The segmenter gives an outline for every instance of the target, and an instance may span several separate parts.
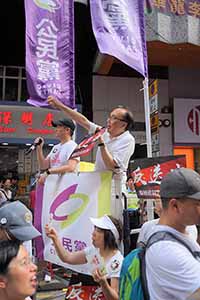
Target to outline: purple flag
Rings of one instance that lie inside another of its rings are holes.
[[[54,95],[65,104],[73,108],[75,107],[74,98],[74,33],[73,0],[25,0],[26,26],[26,67],[27,85],[30,97],[27,102],[35,106],[48,106],[46,100],[49,95]]]
[[[145,77],[147,77],[147,56],[145,32],[144,19],[144,0],[90,0],[92,21],[93,30],[95,35],[100,52],[104,54],[108,54],[114,56],[139,72]]]

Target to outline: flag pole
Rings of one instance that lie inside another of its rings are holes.
[[[145,118],[146,135],[147,151],[147,157],[150,158],[152,157],[152,149],[151,132],[150,115],[150,107],[149,96],[149,92],[148,81],[149,83],[148,77],[145,77],[144,81],[143,81],[144,99]]]
[[[144,99],[145,118],[146,135],[147,151],[147,157],[150,158],[152,157],[152,148],[151,131],[150,112],[149,90],[149,82],[148,77],[145,77],[144,82],[143,80]],[[154,219],[154,200],[152,199],[148,199],[147,202],[147,215],[148,221]]]

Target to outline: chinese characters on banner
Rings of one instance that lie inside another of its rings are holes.
[[[144,1],[138,0],[90,0],[92,23],[94,33],[100,52],[104,54],[108,54],[114,56],[140,73],[145,77],[147,77],[147,55],[144,22]]]
[[[99,286],[82,286],[81,284],[79,285],[70,286],[67,288],[66,299],[77,300],[89,300],[87,299],[94,300],[105,300],[105,296],[104,295],[101,287]]]
[[[74,106],[74,59],[73,12],[73,0],[64,1],[64,0],[41,1],[37,0],[25,0],[26,24],[26,67],[27,85],[30,97],[27,102],[35,106],[48,106],[46,99],[49,95],[54,95],[64,103],[73,108]]]
[[[145,199],[155,199],[160,198],[160,184],[162,179],[166,174],[174,169],[182,167],[186,167],[186,159],[184,155],[180,155],[178,156],[173,156],[159,157],[142,159],[138,159],[134,160],[134,163],[131,163],[131,167],[132,175],[134,179],[134,184],[137,192],[138,198]]]
[[[188,15],[199,18],[200,16],[200,0],[147,0],[150,1],[152,8],[158,9],[160,11],[165,13],[169,13],[178,15],[182,16],[183,15]]]

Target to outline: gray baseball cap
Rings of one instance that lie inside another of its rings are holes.
[[[57,120],[59,121],[52,121],[52,125],[53,127],[62,126],[66,127],[71,129],[71,130],[73,133],[75,129],[75,125],[74,123],[71,119],[65,118],[61,119]]]
[[[3,228],[7,230],[17,239],[21,241],[26,241],[31,240],[41,235],[41,233],[33,226],[32,221],[32,214],[30,210],[23,204],[19,201],[16,201],[12,202],[6,203],[0,207],[0,228]]]
[[[174,170],[169,173],[162,179],[160,187],[160,194],[161,198],[189,198],[193,199],[200,200],[200,176],[198,173],[191,169],[187,168],[179,168]]]

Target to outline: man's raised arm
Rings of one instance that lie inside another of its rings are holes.
[[[72,109],[65,105],[56,98],[54,96],[50,96],[47,98],[48,104],[49,104],[53,107],[58,109],[62,111],[69,117],[75,121],[75,122],[83,127],[87,130],[89,131],[90,127],[90,123],[88,119],[85,116],[78,112]]]

